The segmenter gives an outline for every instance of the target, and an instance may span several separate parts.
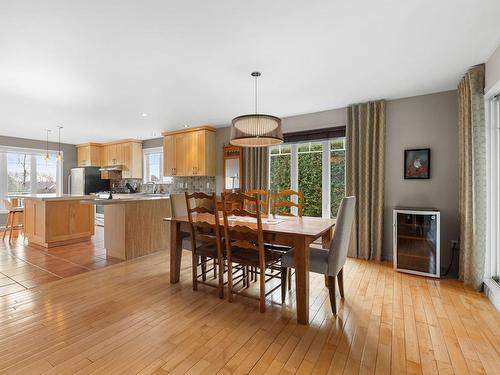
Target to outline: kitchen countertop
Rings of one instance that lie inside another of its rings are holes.
[[[120,197],[111,199],[101,198],[97,198],[90,200],[84,200],[80,203],[89,204],[93,204],[103,206],[107,205],[111,205],[131,203],[135,203],[147,201],[170,199],[169,195],[145,195],[139,194],[135,195],[131,194],[131,196]]]
[[[48,194],[15,194],[9,195],[10,198],[27,199],[46,201],[54,201],[75,200],[82,200],[80,201],[94,200],[96,196],[90,195],[80,195],[60,194],[50,193]]]

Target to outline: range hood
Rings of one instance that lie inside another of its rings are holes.
[[[122,171],[123,167],[122,165],[110,165],[108,166],[104,166],[99,169],[99,171]]]

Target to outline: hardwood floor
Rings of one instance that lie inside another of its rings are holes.
[[[483,295],[464,289],[458,281],[429,279],[396,273],[386,264],[349,259],[345,269],[345,301],[338,300],[338,318],[332,317],[323,276],[311,275],[310,326],[296,325],[294,315],[294,291],[289,295],[285,306],[279,305],[280,297],[279,290],[270,297],[265,314],[259,313],[258,301],[236,295],[233,304],[218,298],[216,289],[199,285],[198,293],[191,290],[189,255],[183,258],[180,284],[169,284],[168,253],[162,252],[142,258],[55,281],[0,297],[0,373],[11,374],[214,374],[246,373],[257,374],[298,373],[331,374],[374,373],[378,374],[429,373],[463,374],[497,373],[500,366],[500,315]],[[7,250],[1,248],[2,264]]]
[[[0,241],[0,297],[35,287],[50,282],[121,262],[120,260],[113,258],[106,259],[106,252],[103,239],[103,227],[96,227],[96,234],[90,242],[63,246],[48,249],[38,246],[30,246],[27,242],[23,242],[22,236],[14,238],[12,243],[8,243],[8,236],[4,241]]]

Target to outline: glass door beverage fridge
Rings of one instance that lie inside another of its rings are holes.
[[[440,212],[435,209],[403,208],[395,208],[393,214],[393,253],[394,269],[398,271],[427,276],[436,277],[440,277]]]

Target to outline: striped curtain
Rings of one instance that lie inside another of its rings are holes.
[[[482,287],[484,272],[486,241],[486,139],[485,131],[484,90],[485,66],[481,64],[470,69],[458,85],[459,111],[458,125],[459,129],[459,233],[460,249],[459,278],[464,281],[464,285],[471,287],[478,290]]]
[[[245,147],[243,153],[243,157],[244,169],[243,167],[244,177],[243,190],[245,191],[257,189],[268,189],[268,173],[269,155],[267,147]]]
[[[348,111],[346,131],[346,190],[348,196],[356,196],[356,214],[349,256],[369,259],[380,260],[382,253],[382,243],[384,196],[384,165],[385,143],[385,101],[380,101],[365,103],[348,106]]]

